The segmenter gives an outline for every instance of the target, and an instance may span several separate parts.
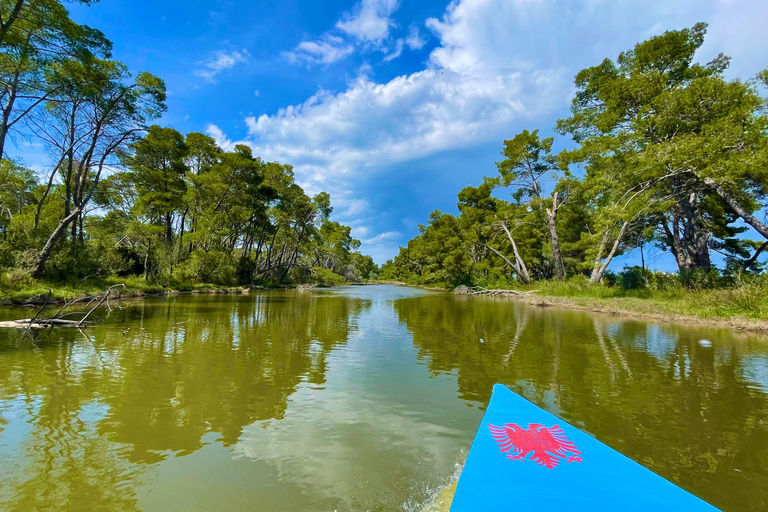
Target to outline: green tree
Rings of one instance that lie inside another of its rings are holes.
[[[768,236],[768,229],[752,214],[765,204],[766,167],[760,163],[765,161],[766,118],[760,111],[765,106],[752,84],[722,78],[730,59],[721,55],[705,65],[694,63],[694,54],[704,41],[706,24],[697,24],[694,28],[668,32],[644,42],[621,54],[616,62],[607,59],[597,66],[583,70],[576,77],[577,93],[572,105],[572,117],[558,122],[558,130],[571,134],[580,145],[582,158],[591,168],[610,167],[615,171],[614,180],[624,187],[623,199],[639,195],[652,206],[647,212],[657,212],[660,243],[672,251],[682,272],[711,267],[710,250],[713,244],[727,247],[739,245],[732,240],[739,230],[728,225],[735,221],[734,213],[764,236]],[[605,164],[606,159],[617,162]]]
[[[169,244],[173,242],[175,220],[183,206],[183,200],[186,189],[185,175],[188,169],[186,163],[188,152],[183,136],[173,128],[164,128],[156,125],[150,127],[145,137],[132,143],[129,152],[122,154],[122,163],[130,169],[128,175],[138,193],[136,208],[139,213],[164,226],[166,240]]]

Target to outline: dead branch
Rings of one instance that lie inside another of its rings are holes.
[[[52,296],[51,290],[45,297],[45,301],[42,306],[32,318],[7,321],[0,322],[0,328],[23,328],[25,332],[31,329],[41,329],[57,327],[86,327],[95,323],[92,319],[103,320],[93,313],[101,307],[106,307],[109,315],[113,308],[122,309],[120,305],[112,302],[114,289],[125,288],[124,284],[118,284],[110,287],[103,293],[98,295],[78,298],[68,301],[57,311],[51,317],[41,318],[40,315],[47,305],[50,304],[49,300]],[[86,302],[87,311],[65,311],[76,304]],[[83,315],[79,320],[73,320],[66,318],[77,315]],[[33,297],[31,300],[43,295]]]

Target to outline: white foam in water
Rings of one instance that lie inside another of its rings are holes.
[[[448,512],[450,508],[451,503],[456,484],[463,469],[468,453],[468,448],[463,448],[461,452],[459,460],[455,465],[455,470],[445,483],[434,489],[427,489],[430,497],[426,501],[419,504],[408,503],[404,504],[403,509],[407,512]]]
[[[697,343],[701,346],[707,348],[712,347],[712,342],[706,339],[702,339]]]

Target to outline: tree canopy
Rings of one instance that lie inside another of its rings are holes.
[[[576,93],[571,106],[571,116],[557,122],[556,132],[572,137],[572,147],[553,155],[554,137],[540,138],[538,130],[525,130],[505,142],[496,175],[485,179],[481,187],[467,187],[459,193],[459,217],[435,211],[421,231],[396,258],[382,267],[382,276],[422,283],[470,284],[537,280],[582,275],[596,283],[602,281],[613,257],[649,243],[674,255],[682,278],[711,273],[726,275],[763,271],[758,257],[768,244],[768,227],[761,219],[768,204],[768,120],[765,101],[757,87],[766,81],[766,71],[749,81],[725,79],[730,59],[722,54],[704,65],[695,61],[695,53],[703,44],[707,26],[701,23],[689,29],[665,32],[593,67],[582,70],[575,77]],[[713,251],[724,256],[725,266],[716,270],[711,260]],[[746,233],[751,228],[763,240],[750,240]]]

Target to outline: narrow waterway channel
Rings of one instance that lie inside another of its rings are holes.
[[[658,324],[582,312],[532,307],[504,299],[470,297],[389,286],[343,288],[301,293],[292,291],[237,295],[176,296],[133,302],[84,332],[62,328],[33,338],[16,329],[0,329],[0,511],[362,511],[419,510],[457,474],[494,385],[497,381],[725,511],[765,510],[768,505],[768,338],[730,331]],[[0,320],[20,317],[20,310],[2,309]]]

